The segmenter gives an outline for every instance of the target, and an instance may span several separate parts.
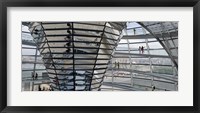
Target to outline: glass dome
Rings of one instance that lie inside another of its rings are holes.
[[[50,86],[51,90],[58,91],[154,91],[158,90],[169,91],[177,91],[178,89],[178,22],[22,22],[22,29],[22,91],[27,91],[31,90],[34,91],[39,90],[41,84],[46,84]],[[37,78],[32,77],[37,73]]]

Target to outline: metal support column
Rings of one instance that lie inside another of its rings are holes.
[[[131,73],[130,71],[131,81],[131,86],[133,86],[133,80],[132,67],[132,60],[130,54],[131,52],[129,40],[127,38],[128,48],[129,54],[129,58]]]
[[[36,65],[37,58],[37,54],[38,50],[36,45],[35,55],[35,59],[34,64],[33,75],[34,73],[32,84],[32,91],[34,91],[34,77],[36,75],[35,73]]]
[[[109,61],[111,61],[112,73],[112,92],[113,90],[113,86],[114,78],[113,67],[112,63],[113,64],[112,60],[112,56],[111,55],[111,60]],[[116,65],[115,64],[115,66],[116,66]]]

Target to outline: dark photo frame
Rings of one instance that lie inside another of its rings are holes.
[[[199,16],[200,8],[200,0],[114,0],[116,1],[100,0],[96,1],[92,0],[49,0],[28,0],[30,1],[24,0],[0,0],[0,16],[1,14],[0,23],[0,78],[0,111],[3,113],[32,113],[49,112],[47,113],[55,112],[53,113],[67,112],[71,112],[75,113],[82,112],[122,112],[147,113],[151,112],[164,113],[192,113],[200,111],[199,102],[199,87],[199,80],[200,82],[199,71],[199,48],[200,39],[199,41],[200,33],[199,35],[200,27],[200,21],[199,23],[200,15]],[[68,106],[64,107],[52,106],[42,106],[38,107],[34,106],[30,106],[26,107],[22,106],[7,106],[7,59],[7,42],[8,44],[7,37],[7,7],[193,7],[193,47],[193,87],[193,106],[138,106],[98,106]]]

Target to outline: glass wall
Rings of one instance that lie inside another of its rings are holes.
[[[163,38],[162,35],[166,35],[164,31],[173,32],[178,30],[177,26],[177,22],[157,22],[153,23],[149,22],[128,22],[127,27],[124,31],[125,35],[123,36],[116,49],[113,57],[111,60],[110,67],[106,74],[107,78],[106,77],[103,83],[102,90],[125,90],[130,91],[128,90],[139,91],[154,91],[158,90],[169,91],[174,91],[178,90],[178,75],[177,71],[178,69],[175,65],[174,59],[178,61],[177,53],[178,49],[178,33],[176,36],[174,33],[173,37],[169,37]],[[171,47],[169,49],[167,44]],[[172,27],[171,25],[176,26],[176,27]],[[161,30],[161,24],[163,28]],[[160,37],[154,37],[158,35]],[[166,38],[168,39],[166,42]]]

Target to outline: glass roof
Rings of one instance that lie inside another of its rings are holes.
[[[154,25],[152,24],[150,25],[151,22],[128,22],[127,27],[124,31],[125,33],[119,43],[117,47],[108,69],[106,73],[106,79],[104,79],[103,85],[101,89],[106,91],[111,89],[114,90],[124,90],[131,91],[129,90],[140,91],[151,91],[153,86],[155,86],[155,90],[161,90],[165,91],[172,90],[178,90],[177,85],[178,80],[178,76],[177,69],[173,61],[170,56],[166,50],[166,45],[163,46],[157,39],[154,35],[158,35],[158,33],[149,29],[147,29],[143,26],[149,24],[149,26]],[[143,46],[144,48],[143,53],[139,48]],[[168,22],[163,22],[163,25],[169,25]],[[166,40],[161,39],[161,42],[164,42],[168,43]],[[174,56],[172,57],[178,60],[178,56]],[[177,37],[176,39],[171,39],[174,41],[178,41]],[[170,23],[174,24],[177,22],[172,22]],[[170,26],[171,31],[173,31]],[[156,25],[153,26],[156,27]],[[178,47],[177,50],[178,52]]]
[[[178,68],[178,22],[144,22],[140,23],[141,25],[142,26],[152,34],[158,41],[163,47],[166,51],[172,60],[176,68]]]

